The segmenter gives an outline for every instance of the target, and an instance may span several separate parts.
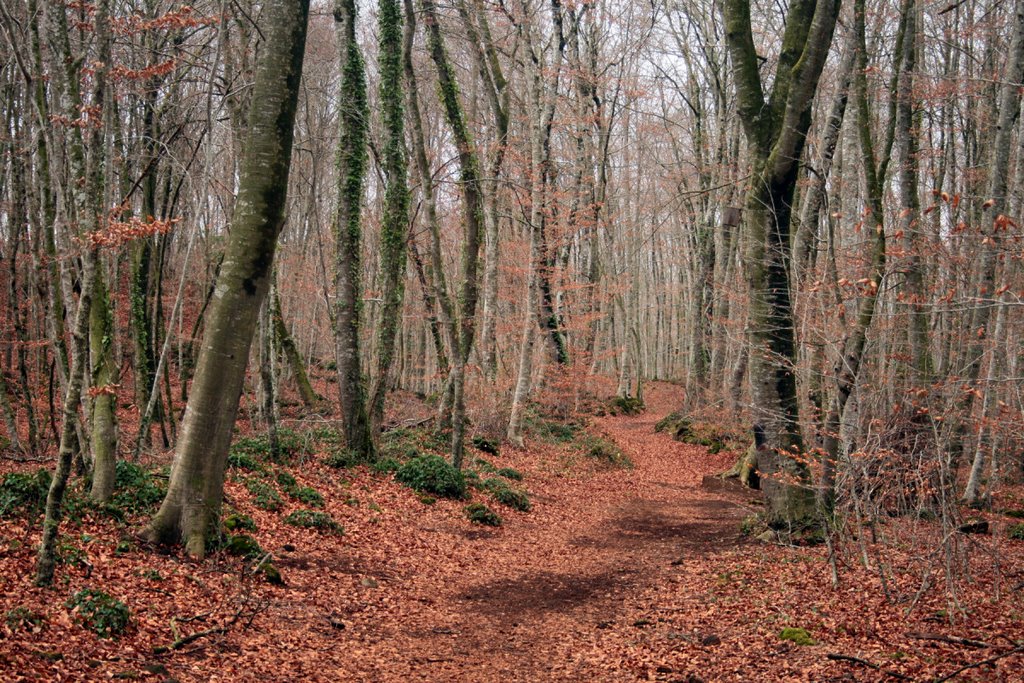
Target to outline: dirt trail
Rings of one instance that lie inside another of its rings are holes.
[[[500,539],[499,547],[472,557],[464,572],[455,575],[435,601],[448,605],[441,624],[415,633],[389,628],[381,635],[398,641],[408,667],[405,674],[413,680],[508,681],[585,680],[631,680],[626,671],[611,671],[601,664],[602,636],[632,617],[625,605],[627,598],[652,585],[671,582],[678,567],[688,561],[743,542],[737,527],[745,514],[742,494],[723,484],[701,484],[705,477],[725,468],[728,456],[710,456],[702,449],[681,444],[653,431],[655,422],[670,410],[657,403],[643,416],[600,418],[596,425],[614,439],[635,464],[633,469],[602,472],[550,494],[539,493],[537,509],[527,517],[529,521]],[[386,668],[393,674],[395,661]]]

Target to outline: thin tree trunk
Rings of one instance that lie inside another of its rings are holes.
[[[372,434],[378,434],[384,417],[384,402],[395,351],[395,341],[400,325],[405,288],[409,193],[408,188],[404,125],[402,12],[398,0],[380,0],[379,18],[380,50],[379,64],[380,74],[379,93],[386,137],[383,162],[385,179],[384,213],[381,230],[381,266],[383,281],[382,293],[383,301],[378,329],[377,348],[377,370],[369,400],[369,415]]]
[[[461,186],[465,210],[465,229],[462,260],[462,286],[459,297],[461,306],[457,344],[455,348],[452,376],[452,437],[451,452],[452,464],[459,469],[462,464],[464,448],[465,414],[464,396],[466,367],[474,340],[476,311],[479,290],[478,283],[478,262],[483,220],[483,204],[480,183],[480,167],[476,147],[466,122],[453,69],[448,57],[433,0],[420,0],[428,36],[428,48],[438,72],[439,94],[458,151],[461,174]]]
[[[337,23],[342,77],[341,89],[340,140],[337,157],[338,205],[335,227],[337,251],[335,278],[337,301],[335,305],[337,362],[339,377],[339,398],[344,436],[349,449],[364,459],[372,460],[375,454],[360,354],[360,336],[362,307],[361,262],[361,208],[366,167],[366,141],[368,122],[368,110],[364,67],[355,32],[356,8],[354,0],[338,0],[335,10],[335,19]]]
[[[300,397],[306,407],[311,409],[315,408],[319,400],[312,386],[303,360],[296,344],[284,320],[278,291],[276,286],[273,291],[273,321],[276,339],[280,344],[291,368]]]

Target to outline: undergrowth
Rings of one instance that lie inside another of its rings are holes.
[[[285,523],[302,528],[317,529],[340,533],[344,530],[329,514],[321,511],[306,510],[298,510],[291,513],[284,518]]]
[[[450,498],[463,498],[467,491],[467,482],[464,474],[438,455],[429,454],[415,457],[399,467],[395,474],[396,480],[419,492]]]
[[[77,592],[66,602],[66,606],[72,609],[77,621],[103,638],[112,638],[124,632],[130,624],[130,611],[126,605],[103,591],[91,588],[87,588]]]
[[[498,527],[502,525],[502,520],[500,516],[482,503],[477,502],[467,505],[464,509],[464,513],[469,520],[474,523],[487,526]]]

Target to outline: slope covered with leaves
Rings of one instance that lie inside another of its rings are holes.
[[[211,680],[494,681],[932,680],[989,659],[993,662],[963,671],[959,680],[1021,680],[1018,644],[1024,640],[1021,585],[1024,569],[1021,545],[1002,536],[1004,521],[991,516],[996,534],[970,537],[970,581],[947,586],[938,556],[923,586],[918,545],[881,552],[866,543],[869,570],[864,568],[857,545],[838,548],[840,585],[832,589],[826,549],[761,544],[741,534],[742,521],[757,509],[756,495],[709,476],[728,468],[734,456],[680,443],[654,431],[654,423],[672,407],[673,387],[656,386],[644,415],[595,418],[586,428],[533,419],[528,449],[491,454],[488,442],[478,441],[466,499],[414,492],[397,481],[387,468],[346,467],[345,453],[332,451],[329,429],[292,434],[288,458],[268,459],[256,439],[236,445],[228,488],[229,519],[236,542],[200,563],[139,546],[132,535],[143,513],[122,520],[82,504],[64,529],[61,566],[54,589],[34,588],[30,572],[39,525],[20,514],[6,514],[0,521],[0,663],[5,680]],[[388,451],[399,460],[430,450],[430,437],[407,430],[392,438]],[[121,635],[90,630],[98,614],[116,627],[117,604],[90,600],[97,590],[126,606],[131,619]],[[501,516],[496,528],[471,522],[464,511],[471,499]],[[528,509],[497,491],[529,491]],[[268,564],[280,573],[281,584],[268,581]],[[144,480],[158,491],[159,477]]]

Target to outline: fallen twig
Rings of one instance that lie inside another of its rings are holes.
[[[940,678],[936,679],[934,683],[943,683],[970,669],[977,668],[994,663],[999,660],[1010,656],[1024,652],[1024,646],[1018,646],[1011,650],[999,654],[978,662],[966,665]]]
[[[930,640],[943,642],[970,647],[981,648],[989,648],[993,646],[990,643],[964,638],[929,632],[909,632],[904,635],[909,638],[924,640]]]
[[[879,665],[867,660],[858,657],[836,653],[830,653],[826,655],[828,659],[834,661],[844,661],[863,665],[897,679],[904,680],[914,680],[903,674],[885,669]]]
[[[153,654],[163,654],[172,651],[178,650],[185,646],[202,638],[207,636],[226,633],[233,624],[238,620],[242,613],[244,608],[239,608],[232,617],[220,626],[197,632],[184,636],[179,636],[175,617],[171,619],[171,629],[175,639],[171,644],[153,647]]]

